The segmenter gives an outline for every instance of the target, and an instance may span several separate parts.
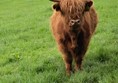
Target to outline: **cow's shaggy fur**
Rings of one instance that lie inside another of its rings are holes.
[[[76,71],[82,68],[81,67],[81,66],[83,58],[87,50],[89,42],[90,42],[91,37],[93,34],[95,30],[97,23],[97,15],[95,10],[93,6],[93,1],[89,0],[50,0],[54,2],[55,2],[53,6],[54,11],[52,16],[51,19],[51,25],[53,34],[56,41],[58,45],[58,47],[63,56],[63,59],[65,63],[66,69],[67,74],[70,75],[73,70],[72,67],[72,62],[74,58],[75,64],[75,69]]]

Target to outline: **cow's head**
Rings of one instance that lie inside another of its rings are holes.
[[[49,0],[55,2],[54,6],[53,4],[53,10],[54,8],[57,12],[61,12],[62,16],[66,19],[65,20],[69,26],[73,28],[74,29],[80,26],[81,26],[82,22],[83,16],[85,13],[86,11],[87,13],[90,9],[93,3],[92,0]]]

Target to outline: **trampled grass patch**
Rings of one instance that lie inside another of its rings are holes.
[[[0,0],[0,83],[118,83],[118,31],[117,26],[118,28],[118,1],[116,0],[106,0],[108,1],[102,0],[94,0],[95,7],[98,13],[99,19],[99,23],[97,27],[96,32],[92,39],[87,53],[83,62],[83,70],[75,73],[71,77],[67,77],[65,73],[65,70],[64,63],[60,54],[57,49],[56,44],[51,34],[49,20],[52,13],[52,11],[51,7],[52,3],[47,0]]]

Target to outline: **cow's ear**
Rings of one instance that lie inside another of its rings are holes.
[[[85,7],[85,11],[89,11],[89,10],[93,3],[93,1],[89,0],[87,2],[86,0]]]
[[[60,5],[57,3],[53,5],[53,9],[55,9],[57,11],[61,10],[60,9]]]

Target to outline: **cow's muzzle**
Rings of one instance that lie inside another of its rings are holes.
[[[75,28],[80,26],[80,20],[78,19],[76,20],[70,20],[70,24],[69,22],[70,27],[71,27]]]

